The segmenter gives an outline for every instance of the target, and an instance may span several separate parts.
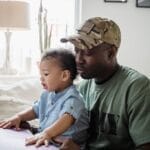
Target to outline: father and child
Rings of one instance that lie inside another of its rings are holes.
[[[77,31],[77,35],[62,39],[63,43],[69,41],[74,45],[76,54],[76,63],[74,56],[71,52],[64,50],[52,50],[44,54],[41,60],[40,64],[41,82],[45,90],[38,101],[34,104],[32,108],[20,113],[9,119],[0,122],[0,128],[8,128],[15,127],[17,130],[22,122],[34,119],[39,118],[40,123],[37,134],[26,140],[26,144],[35,144],[37,147],[43,144],[47,145],[54,140],[56,141],[56,137],[61,134],[67,140],[62,140],[63,143],[60,147],[60,149],[71,150],[78,150],[82,149],[95,150],[103,149],[116,150],[131,150],[135,149],[150,150],[150,115],[149,111],[150,101],[150,80],[146,77],[133,69],[118,64],[117,57],[118,50],[121,42],[121,34],[119,26],[113,21],[109,19],[99,17],[95,17],[87,20]],[[78,86],[82,96],[81,98],[73,83],[77,73],[76,64],[81,77],[85,80]],[[88,136],[88,140],[85,147],[85,141]],[[89,112],[85,109],[84,104]],[[87,128],[89,132],[87,136]],[[87,118],[89,114],[90,119]]]

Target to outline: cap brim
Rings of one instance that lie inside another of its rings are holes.
[[[93,38],[89,36],[80,34],[77,34],[75,35],[69,37],[63,38],[62,37],[61,42],[62,42],[66,43],[64,42],[70,42],[76,47],[83,50],[91,49],[96,46],[100,44],[100,42],[99,42],[95,44],[95,42]]]

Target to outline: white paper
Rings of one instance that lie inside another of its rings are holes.
[[[33,145],[29,146],[25,146],[25,139],[28,137],[32,136],[31,132],[27,130],[18,131],[10,129],[1,129],[0,127],[0,150],[59,150],[59,149],[55,147],[50,145],[51,146],[45,147],[44,145],[38,148],[37,148]]]

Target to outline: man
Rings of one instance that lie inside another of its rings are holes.
[[[121,40],[121,36],[119,27],[114,21],[99,17],[95,17],[88,20],[84,23],[78,31],[77,35],[63,39],[62,38],[62,42],[66,42],[69,41],[74,44],[75,48],[76,56],[77,69],[82,78],[86,79],[80,84],[79,89],[85,101],[85,105],[89,112],[90,121],[89,136],[86,150],[133,150],[137,149],[142,150],[150,150],[150,113],[149,109],[150,105],[150,80],[145,76],[130,68],[119,65],[117,61],[117,52],[119,48]],[[65,140],[62,145],[60,149],[65,150],[76,150],[80,149],[77,144],[70,140]]]

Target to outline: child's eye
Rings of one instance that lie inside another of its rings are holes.
[[[44,73],[44,76],[48,76],[50,74],[48,73]]]

